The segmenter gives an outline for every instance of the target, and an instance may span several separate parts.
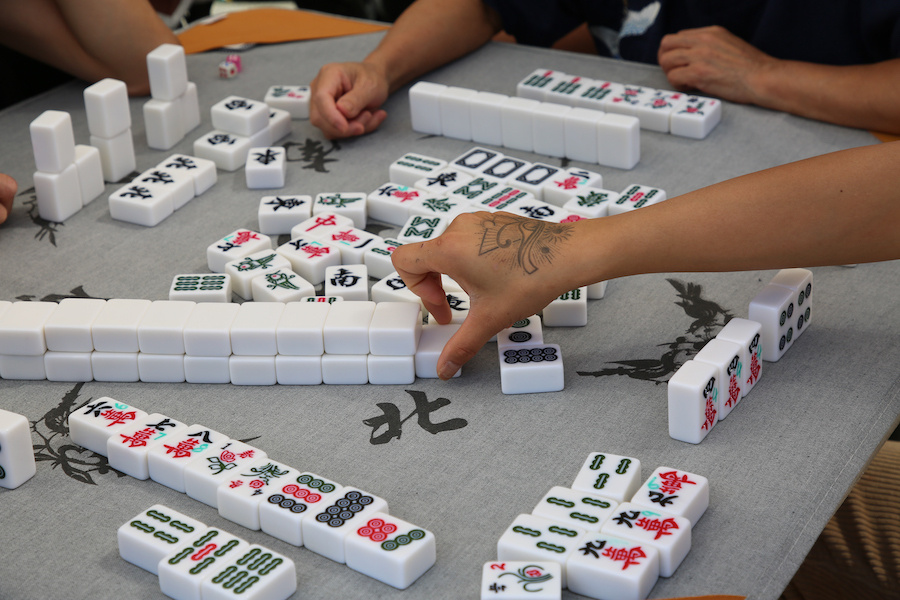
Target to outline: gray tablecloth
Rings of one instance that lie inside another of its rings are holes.
[[[815,322],[778,364],[765,363],[763,377],[750,396],[697,447],[667,436],[665,380],[732,316],[746,317],[748,303],[775,272],[649,275],[611,281],[605,298],[590,302],[588,327],[545,329],[545,340],[562,345],[567,387],[562,393],[508,396],[501,394],[496,349],[487,346],[454,381],[419,380],[408,386],[241,387],[228,385],[71,383],[0,381],[0,406],[29,418],[38,462],[37,476],[15,491],[0,490],[0,598],[160,598],[156,577],[119,559],[115,529],[149,505],[160,503],[290,556],[297,563],[300,598],[477,598],[482,563],[495,558],[497,539],[517,514],[530,511],[552,485],[569,486],[589,452],[602,451],[640,458],[645,476],[661,464],[704,475],[711,483],[711,507],[693,530],[693,549],[675,575],[656,584],[651,597],[725,593],[777,598],[823,527],[900,415],[900,394],[894,361],[900,327],[898,263],[891,263],[815,269]],[[71,445],[64,417],[76,406],[104,395],[189,423],[201,423],[263,449],[274,459],[387,498],[391,513],[436,533],[438,563],[404,593],[320,556],[222,519],[215,510],[152,481],[139,481],[109,470],[100,458]],[[60,225],[39,220],[30,187],[33,168],[28,123],[45,109],[70,110],[78,143],[88,143],[81,84],[71,83],[0,113],[1,170],[17,178],[21,189],[10,219],[0,230],[0,300],[37,300],[76,296],[165,299],[174,274],[206,271],[205,246],[239,227],[255,228],[259,192],[246,189],[243,171],[220,173],[217,185],[153,229],[112,220],[103,196]],[[869,134],[750,107],[725,104],[721,125],[702,141],[643,131],[641,164],[629,171],[572,163],[600,171],[611,190],[637,182],[664,188],[670,197],[741,174],[838,149],[876,143]],[[306,121],[296,121],[287,142],[290,161],[285,192],[370,191],[388,180],[388,165],[408,150],[450,160],[474,144],[412,132],[405,89],[387,101],[388,121],[376,134],[338,144],[326,140]],[[244,72],[232,80],[219,80],[216,67],[223,53],[189,56],[189,77],[198,84],[203,123],[172,150],[191,154],[193,140],[211,129],[208,107],[231,93],[261,99],[269,85],[309,83],[324,62],[359,59],[375,46],[381,34],[256,48],[243,54]],[[580,55],[493,43],[473,55],[438,70],[424,79],[512,95],[517,82],[537,67],[626,83],[668,87],[659,68]],[[147,148],[140,99],[130,101],[139,171],[156,164],[169,154]],[[392,433],[386,415],[395,411],[404,422]],[[525,153],[508,152],[529,160],[560,161]]]

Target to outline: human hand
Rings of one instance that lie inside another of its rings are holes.
[[[438,361],[437,372],[441,379],[449,379],[495,334],[518,320],[534,315],[562,293],[572,288],[570,270],[565,266],[573,264],[569,249],[574,247],[574,225],[552,223],[525,218],[502,212],[493,213],[479,212],[459,215],[442,235],[430,241],[398,247],[393,254],[393,264],[408,287],[421,298],[427,310],[442,324],[449,323],[451,312],[440,279],[443,272],[460,284],[469,296],[470,310],[459,330],[447,343]]]
[[[11,177],[4,174],[0,174],[0,224],[6,221],[11,210],[14,198],[17,191],[17,182]]]
[[[323,66],[311,84],[310,119],[312,124],[322,130],[327,138],[332,139],[352,137],[368,133],[376,129],[386,117],[387,113],[379,108],[388,97],[389,85],[386,75],[373,64],[364,62],[349,62],[345,63],[330,63]]]
[[[780,61],[766,54],[719,26],[701,27],[663,36],[658,53],[658,61],[673,87],[681,91],[696,90],[733,102],[759,104],[761,89],[760,79],[769,71],[776,68]]]

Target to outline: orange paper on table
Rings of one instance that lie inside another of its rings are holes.
[[[390,25],[373,23],[325,15],[307,11],[279,9],[254,9],[250,10],[227,13],[220,19],[208,24],[199,24],[177,35],[187,54],[197,53],[233,44],[252,43],[275,43],[351,35],[381,31],[387,29]]]

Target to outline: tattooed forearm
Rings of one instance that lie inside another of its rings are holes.
[[[519,217],[509,214],[495,213],[483,219],[481,223],[483,232],[479,252],[479,257],[496,251],[492,258],[509,265],[510,269],[520,268],[527,274],[533,274],[541,267],[552,263],[561,246],[571,235],[572,225],[547,222]]]

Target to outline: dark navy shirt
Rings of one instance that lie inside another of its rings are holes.
[[[778,58],[837,65],[864,64],[900,57],[900,3],[896,0],[530,0],[483,0],[500,14],[505,29],[521,43],[546,47],[582,23],[588,22],[600,54],[656,64],[659,44],[664,35],[690,28],[719,25],[766,53]]]

